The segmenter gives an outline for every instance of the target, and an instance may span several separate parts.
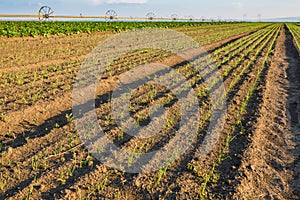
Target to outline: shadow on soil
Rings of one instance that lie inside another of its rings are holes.
[[[300,114],[300,61],[299,52],[296,45],[293,41],[293,37],[287,27],[285,27],[285,32],[287,36],[287,40],[285,42],[286,50],[286,54],[288,58],[289,66],[288,64],[287,74],[289,82],[289,92],[287,106],[290,118],[289,120],[291,124],[292,130],[294,136],[292,140],[296,145],[295,149],[291,152],[294,158],[294,162],[288,165],[287,168],[293,171],[293,176],[294,174],[293,180],[290,180],[289,183],[293,191],[294,199],[300,199],[300,144],[299,146],[300,140],[300,122],[299,118]]]
[[[269,68],[267,65],[263,70],[260,77],[258,81],[260,85],[254,91],[253,95],[249,100],[243,119],[240,126],[236,128],[232,135],[237,136],[229,145],[229,152],[226,156],[226,158],[221,164],[216,167],[216,174],[220,174],[220,177],[216,183],[213,186],[210,193],[214,194],[216,199],[231,199],[231,195],[235,192],[236,185],[240,184],[240,180],[236,178],[239,174],[238,170],[242,163],[242,157],[243,153],[247,148],[251,142],[249,138],[253,131],[253,127],[257,122],[259,115],[259,110],[262,104],[263,95],[262,95],[266,78]],[[232,92],[228,93],[228,97],[229,101],[232,100],[235,94],[239,87],[238,86],[237,90],[232,90]],[[237,84],[242,86],[244,78],[248,75],[244,75],[241,79]],[[259,66],[260,64],[259,60],[258,63],[254,63]],[[208,186],[212,186],[212,183],[208,183]],[[242,130],[244,134],[240,134]]]
[[[29,127],[28,130],[21,135],[19,135],[12,141],[7,142],[2,144],[4,146],[11,147],[15,148],[26,144],[27,142],[25,138],[35,138],[44,136],[50,133],[52,129],[54,129],[56,123],[59,122],[60,127],[67,125],[68,122],[65,116],[68,114],[72,113],[72,109],[65,111],[58,115],[48,119],[41,125],[37,126],[28,122],[24,122],[23,126]],[[81,177],[92,172],[96,170],[97,167],[76,169],[73,176],[66,180],[66,184],[61,185],[55,188],[50,189],[49,191],[42,194],[42,197],[46,199],[65,195],[64,194],[63,191],[69,188],[79,181]],[[187,154],[187,157],[180,161],[181,162],[177,165],[176,172],[170,179],[176,179],[176,176],[181,172],[186,170],[186,166],[189,161],[193,158],[193,154],[202,142],[205,135],[205,131],[201,130],[199,135],[203,135],[203,137],[199,137],[192,149],[191,148]],[[34,179],[40,178],[43,174],[43,172],[40,172],[33,178],[28,179],[9,189],[4,194],[0,195],[0,199],[2,199],[14,196],[17,192],[26,188],[32,183]],[[103,95],[98,96],[96,100],[96,107],[100,106],[100,102],[107,102],[108,98],[111,96],[111,92]],[[143,194],[146,199],[153,199],[153,198],[146,189],[136,188],[139,194]],[[129,183],[138,175],[135,174],[124,174]],[[124,135],[124,140],[119,143],[120,146],[125,143],[132,139],[132,136]],[[240,138],[237,143],[239,147],[243,146],[243,147],[247,146],[244,138]],[[92,104],[95,103],[94,101],[86,102],[85,109],[93,108]],[[226,43],[217,48],[221,48],[232,42],[240,38],[237,38]],[[71,154],[65,154],[66,161],[71,160]],[[184,62],[172,67],[175,69],[187,63]],[[65,163],[61,162],[55,166],[57,168],[63,165]],[[101,162],[94,161],[95,165],[101,165]],[[237,88],[243,83],[241,82],[237,83]],[[174,188],[174,193],[180,189],[178,188]],[[257,110],[252,107],[251,106],[250,110]],[[159,195],[157,192],[154,196],[158,197]],[[202,83],[200,82],[195,83],[195,85]],[[171,102],[170,107],[175,103]],[[232,162],[228,165],[232,166]],[[224,167],[228,167],[227,163]],[[158,99],[162,96],[158,96],[157,99]],[[165,187],[164,191],[168,190]],[[238,161],[233,164],[236,165]],[[266,72],[265,71],[263,77],[264,77]],[[233,97],[233,94],[229,95]],[[237,148],[239,150],[243,148]],[[130,187],[133,185],[127,185]]]
[[[231,199],[231,195],[235,193],[235,188],[241,181],[237,178],[239,174],[238,170],[241,164],[243,152],[245,151],[251,142],[248,137],[251,136],[253,127],[246,124],[247,121],[250,121],[256,123],[258,115],[257,114],[262,101],[262,90],[256,90],[254,97],[249,101],[251,102],[247,108],[247,114],[243,123],[244,128],[245,126],[245,134],[237,137],[234,141],[230,143],[230,148],[229,159],[225,160],[222,164],[217,167],[217,173],[222,175],[212,190],[218,199]],[[288,64],[287,74],[289,82],[289,93],[287,105],[291,117],[290,121],[294,135],[292,139],[296,144],[300,142],[300,123],[299,119],[300,113],[300,65],[299,54],[293,42],[293,38],[285,24],[284,26],[284,33],[287,37],[285,44],[286,54],[288,57],[289,66]],[[300,183],[300,145],[296,145],[296,149],[291,153],[295,158],[294,162],[286,166],[282,166],[277,163],[272,164],[274,168],[281,169],[286,168],[294,171],[294,178],[288,183],[294,192],[295,199],[300,199],[300,189],[299,187]],[[260,82],[264,85],[268,71],[267,67],[260,78]],[[236,133],[237,135],[240,130],[237,130]],[[241,155],[238,157],[235,155]]]

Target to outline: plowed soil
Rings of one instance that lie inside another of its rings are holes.
[[[231,154],[233,159],[223,164],[220,169],[227,168],[227,174],[221,177],[220,184],[215,191],[219,199],[300,199],[299,161],[300,151],[299,146],[300,136],[299,121],[300,79],[300,64],[299,53],[294,45],[292,36],[288,29],[284,25],[277,40],[271,65],[266,73],[266,78],[262,81],[266,84],[258,91],[255,101],[259,104],[258,109],[247,119],[256,123],[248,126],[247,134],[231,144]]]
[[[249,147],[244,151],[238,178],[241,182],[237,186],[235,197],[237,199],[251,199],[256,196],[259,199],[300,199],[300,181],[299,177],[300,169],[300,148],[299,144],[300,140],[299,118],[300,108],[300,65],[299,54],[293,42],[292,36],[285,26],[281,32],[276,45],[274,58],[266,79],[266,85],[262,95],[262,104],[257,122],[252,133]]]
[[[226,121],[217,143],[210,154],[201,160],[197,157],[206,132],[207,121],[203,121],[203,126],[196,140],[183,156],[173,162],[167,169],[149,173],[133,174],[120,171],[110,168],[91,156],[79,138],[72,119],[72,96],[70,80],[77,73],[72,65],[78,65],[95,45],[93,41],[103,40],[113,33],[97,33],[92,41],[87,34],[69,37],[70,41],[64,40],[64,36],[50,37],[51,45],[73,45],[79,50],[70,52],[66,49],[61,49],[64,55],[54,52],[47,61],[46,54],[35,60],[35,56],[28,53],[31,57],[25,61],[23,66],[15,66],[23,61],[7,56],[17,48],[17,43],[4,51],[5,58],[0,69],[0,73],[7,74],[29,69],[29,74],[23,75],[31,81],[25,81],[10,89],[0,87],[1,94],[0,133],[0,199],[212,199],[300,199],[300,57],[292,36],[286,25],[275,25],[230,37],[204,47],[214,56],[214,63],[222,63],[217,68],[223,76],[226,92],[227,110]],[[120,147],[135,152],[144,141],[122,133],[110,117],[110,104],[109,99],[114,88],[121,75],[122,71],[112,76],[105,77],[97,91],[96,110],[100,125],[104,127],[106,135]],[[166,106],[170,116],[176,112],[178,102],[162,87],[156,87],[156,96],[152,99],[147,100],[150,89],[145,86],[134,94],[139,98],[132,104],[133,116],[145,112],[143,105],[167,101]],[[176,115],[174,121],[160,136],[147,141],[145,148],[149,150],[159,148],[169,141],[176,128]],[[156,60],[186,74],[190,72],[181,58],[174,56],[169,56]],[[43,38],[31,39],[15,39],[10,42],[24,41],[30,50],[32,43],[40,47],[47,43]],[[43,92],[41,98],[27,102],[16,95],[32,96],[23,91]],[[210,111],[210,99],[205,95],[200,97],[203,103],[199,111],[202,115]],[[199,89],[202,85],[197,74],[191,73],[189,80],[194,81],[193,88]],[[44,78],[33,81],[31,72]],[[132,56],[133,63],[139,61],[136,57]],[[54,67],[49,73],[45,74],[49,67]],[[253,93],[248,92],[254,87]],[[149,52],[142,55],[148,56]],[[131,59],[126,57],[124,61]],[[7,79],[9,85],[11,80]]]

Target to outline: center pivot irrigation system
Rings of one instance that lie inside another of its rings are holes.
[[[85,16],[81,14],[78,16],[74,16],[58,15],[56,16],[54,11],[51,7],[47,6],[42,6],[39,10],[37,15],[25,14],[0,14],[0,17],[7,18],[35,18],[39,20],[40,21],[52,21],[55,19],[72,19],[70,18],[77,19],[103,19],[107,21],[126,20],[147,20],[152,21],[150,20],[165,21],[177,21],[175,20],[182,21],[205,21],[205,19],[204,18],[200,19],[195,19],[193,16],[181,18],[178,15],[174,14],[169,18],[164,18],[158,17],[152,12],[147,13],[146,17],[143,18],[129,17],[118,16],[116,11],[112,10],[108,10],[103,16]]]

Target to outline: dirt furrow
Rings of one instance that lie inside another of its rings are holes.
[[[97,172],[97,170],[91,174],[85,175],[84,179],[82,176],[81,180],[76,180],[73,182],[78,182],[75,185],[70,188],[65,187],[65,189],[64,193],[68,195],[66,196],[76,196],[80,195],[79,193],[87,195],[87,192],[88,194],[90,189],[92,190],[89,192],[93,192],[95,188],[97,188],[94,183],[90,184],[89,184],[91,188],[89,189],[83,186],[88,184],[89,183],[90,177],[94,177],[100,175],[99,179],[100,177],[100,180],[104,178],[101,172]],[[147,191],[140,182],[143,178],[144,177],[140,177],[137,179],[133,179],[134,176],[131,178],[134,180],[134,184],[130,183],[131,187],[133,187],[140,188],[135,191],[139,191],[143,194],[146,190]],[[104,196],[109,195],[116,189],[116,186],[111,186],[106,188],[107,191],[103,193],[101,192]],[[189,175],[191,176],[191,180],[195,180],[195,177],[189,173],[180,173],[180,177],[183,179],[184,175]],[[126,193],[130,193],[130,189],[125,189],[124,187],[124,191],[120,191],[123,193],[122,196],[126,195]],[[197,188],[200,186],[196,182],[193,184],[197,184]],[[97,175],[93,175],[93,173],[99,174]],[[64,189],[62,186],[60,190]],[[146,183],[150,181],[148,180],[147,179]],[[183,184],[180,182],[179,180],[179,184]],[[183,193],[182,196],[186,196]],[[75,189],[77,188],[82,188],[80,189]],[[77,192],[72,192],[72,191],[76,191]],[[196,191],[192,192],[194,194],[195,192]],[[110,182],[112,181],[110,178]],[[167,184],[170,182],[166,182]],[[148,199],[150,198],[152,197],[148,197]],[[185,168],[185,167],[186,166],[182,167]],[[148,178],[147,175],[146,178]],[[118,180],[115,181],[118,182]],[[178,172],[173,172],[176,173]]]
[[[19,129],[18,132],[20,132],[23,130],[20,126],[21,121],[25,121],[29,122],[33,119],[42,119],[38,121],[49,118],[56,115],[54,114],[48,115],[44,113],[50,111],[50,112],[61,111],[67,110],[71,106],[66,106],[67,102],[63,103],[61,102],[65,101],[66,96],[70,96],[70,93],[67,94],[64,94],[63,97],[58,97],[54,100],[49,102],[43,102],[42,100],[29,107],[21,109],[21,110],[13,112],[7,115],[5,121],[0,121],[1,128],[0,131],[3,135],[4,132],[11,131],[13,132],[15,129]],[[204,47],[207,49],[216,49],[237,40],[236,36],[234,37],[215,44],[208,47]],[[57,108],[47,108],[48,106],[54,104],[55,104]],[[169,63],[170,59],[173,65],[174,61],[172,61],[172,57],[164,59],[168,61]],[[241,35],[237,37],[241,38],[246,35]],[[34,115],[33,115],[29,113],[34,113]],[[63,108],[59,108],[57,107],[62,107]],[[38,114],[38,116],[34,116],[37,115]],[[23,117],[26,116],[25,118]],[[17,126],[19,127],[14,127]]]
[[[257,124],[254,126],[254,130],[249,139],[249,145],[243,154],[242,162],[237,176],[235,181],[231,183],[233,188],[237,184],[233,198],[238,199],[299,199],[299,186],[300,182],[299,179],[300,131],[299,127],[300,99],[299,91],[300,87],[300,62],[297,50],[294,46],[292,36],[285,26],[281,32],[276,45],[274,59],[268,73],[266,80],[266,87],[263,93],[263,100]],[[231,199],[227,193],[227,198]]]
[[[115,170],[109,170],[100,163],[95,162],[92,168],[86,166],[82,168],[78,166],[72,157],[72,152],[54,159],[62,159],[57,166],[55,166],[56,160],[53,163],[53,169],[39,172],[37,176],[27,173],[25,180],[20,178],[14,186],[3,189],[11,199],[24,198],[29,194],[34,198],[59,198],[64,197],[68,199],[90,195],[96,198],[117,198],[121,196],[130,198],[151,199],[151,196],[158,197],[162,197],[175,198],[175,193],[178,192],[182,198],[193,198],[201,183],[193,172],[186,170],[187,164],[192,158],[190,156],[179,163],[177,167],[171,169],[169,174],[161,180],[161,184],[155,188],[159,189],[150,195],[147,189],[143,188],[142,184],[147,183],[152,180],[141,183],[145,177],[149,179],[152,175],[136,177],[135,175],[123,173]],[[61,129],[69,123],[65,117],[71,113],[71,91],[66,91],[60,96],[55,96],[56,98],[50,101],[41,100],[28,107],[8,113],[6,121],[0,121],[0,133],[1,145],[4,145],[4,151],[19,157],[14,161],[20,161],[20,157],[31,158],[34,153],[40,154],[49,144],[56,148],[56,144],[52,144],[47,138],[53,136],[56,132],[51,130],[58,125]],[[118,76],[101,81],[101,92],[105,95],[109,94],[118,78]],[[256,66],[253,69],[246,72],[247,76],[247,80],[243,81],[235,89],[242,88],[241,92],[237,94],[237,100],[241,100],[240,93],[244,92],[243,88],[247,88],[252,79],[252,75],[256,73]],[[247,33],[224,40],[207,48],[213,49],[231,43],[244,36],[250,34]],[[112,174],[107,183],[109,186],[101,190],[102,181],[106,179],[107,174]],[[83,148],[79,148],[79,154],[87,157],[87,153]],[[190,185],[194,185],[192,191],[187,187]],[[296,113],[291,113],[295,121]],[[30,159],[25,166],[32,164]],[[290,105],[295,107],[293,101]],[[57,138],[63,137],[63,135],[59,135]],[[13,191],[15,194],[8,194]],[[194,153],[194,149],[190,152]],[[5,193],[1,198],[5,197]],[[168,57],[167,59],[173,59]]]

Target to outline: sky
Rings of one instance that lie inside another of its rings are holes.
[[[51,7],[55,11],[55,15],[97,15],[95,16],[104,15],[108,9],[112,9],[116,11],[119,16],[145,17],[147,13],[152,12],[159,17],[169,17],[173,14],[176,14],[180,17],[194,16],[195,18],[216,19],[257,19],[260,13],[262,19],[266,19],[286,17],[299,17],[300,4],[300,0],[231,0],[233,1],[227,0],[10,0],[0,0],[0,14],[36,14],[41,6],[46,5]]]

